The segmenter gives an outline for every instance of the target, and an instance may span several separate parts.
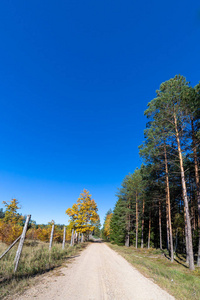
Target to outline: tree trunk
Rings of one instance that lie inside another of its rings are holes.
[[[130,246],[130,241],[129,234],[130,233],[126,234],[125,241],[125,246],[128,247]]]
[[[197,266],[200,267],[200,221],[199,223],[200,217],[200,185],[199,180],[198,163],[197,150],[197,146],[195,134],[193,119],[193,117],[191,117],[192,136],[193,146],[193,154],[194,158],[195,172],[196,190],[196,194],[198,209],[198,226],[199,236],[198,253],[197,262]]]
[[[178,245],[178,229],[176,229],[175,243],[174,252],[176,253]]]
[[[173,237],[172,233],[171,216],[171,212],[170,197],[169,182],[168,165],[167,159],[166,146],[164,147],[165,161],[165,165],[166,187],[166,192],[167,210],[169,231],[170,247],[170,251],[171,261],[172,263],[174,259],[173,250]]]
[[[144,216],[145,202],[143,197],[143,206],[142,215],[143,213],[142,220],[142,225],[141,232],[142,230],[141,235],[141,248],[143,248],[144,242],[143,238],[144,230]]]
[[[161,202],[159,199],[159,229],[160,243],[160,248],[162,251],[162,223],[161,208]]]
[[[188,238],[187,222],[186,219],[185,206],[184,209],[184,214],[185,228],[185,242],[186,248],[185,246],[186,250],[186,263],[189,264],[189,253],[188,255],[189,251]]]
[[[149,225],[148,238],[148,250],[150,247],[150,243],[151,229],[151,211],[150,209],[149,218]]]
[[[138,203],[137,194],[137,190],[136,192],[136,244],[135,246],[137,249],[138,245]]]
[[[168,252],[170,248],[169,245],[169,226],[168,213],[168,209],[167,196],[167,192],[166,194],[166,222],[167,236],[167,248]]]
[[[127,231],[125,239],[125,246],[128,247],[130,246],[130,199],[129,202],[128,208],[127,221]]]
[[[192,237],[191,226],[189,209],[187,191],[186,186],[184,169],[183,164],[182,152],[180,142],[179,134],[177,126],[177,121],[175,113],[174,116],[174,120],[176,136],[180,164],[181,177],[183,194],[185,208],[186,218],[187,228],[188,244],[188,248],[189,264],[189,268],[190,270],[194,270],[195,269],[194,264],[193,250]]]
[[[191,208],[191,223],[192,235],[193,238],[194,234],[194,230],[196,229],[195,218],[196,211],[195,206],[196,202],[195,204],[196,196],[194,200],[193,185],[191,180],[191,176],[190,172],[188,177],[189,184],[189,188],[190,192],[189,193],[190,195],[189,200],[190,198]]]

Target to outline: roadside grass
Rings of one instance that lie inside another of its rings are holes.
[[[23,249],[16,274],[13,273],[14,266],[13,264],[17,248],[17,245],[12,248],[0,261],[0,299],[6,298],[7,296],[11,296],[17,293],[22,293],[25,288],[34,284],[37,279],[37,275],[44,273],[59,267],[65,263],[70,261],[70,259],[77,255],[80,250],[86,247],[87,243],[78,244],[72,247],[66,244],[65,249],[62,249],[62,244],[54,244],[50,252],[49,249],[49,243],[45,243],[40,241],[36,241],[26,240]],[[0,254],[6,251],[7,245],[0,243]]]
[[[177,257],[176,255],[174,263],[170,262],[167,252],[156,249],[137,249],[132,246],[128,248],[124,246],[119,246],[109,243],[108,244],[109,247],[114,250],[122,256],[144,275],[152,280],[162,288],[179,300],[200,300],[200,268],[198,268],[194,271],[190,271],[181,256]]]

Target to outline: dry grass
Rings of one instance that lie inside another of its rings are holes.
[[[50,252],[49,249],[49,244],[44,242],[36,241],[29,241],[25,241],[25,242],[19,264],[16,274],[13,273],[14,266],[13,264],[17,247],[17,245],[12,248],[0,261],[0,299],[2,299],[6,296],[21,292],[23,289],[32,284],[37,280],[36,275],[44,273],[49,271],[60,266],[71,258],[80,250],[87,245],[85,243],[77,245],[73,247],[68,246],[67,244],[64,250],[62,250],[62,244],[54,244]],[[6,251],[7,245],[0,243],[0,254]]]
[[[200,300],[200,268],[198,268],[194,271],[190,271],[187,266],[182,259],[182,257],[176,257],[174,263],[171,263],[167,256],[167,254],[157,249],[136,249],[133,247],[128,248],[123,246],[119,246],[108,243],[111,248],[116,251],[121,255],[135,267],[145,276],[151,278],[154,282],[167,291],[177,299],[184,300]]]

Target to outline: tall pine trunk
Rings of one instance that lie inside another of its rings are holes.
[[[166,196],[167,206],[168,224],[169,233],[170,247],[170,251],[171,261],[172,263],[174,259],[173,246],[173,238],[172,231],[171,216],[171,212],[170,197],[169,182],[168,165],[166,149],[166,145],[164,148],[165,162],[165,167],[166,185]]]
[[[138,203],[137,194],[137,190],[136,192],[136,244],[135,246],[137,249],[138,245]]]
[[[125,239],[125,246],[128,247],[129,247],[130,243],[130,240],[129,233],[127,233]]]
[[[151,211],[150,209],[149,218],[149,224],[148,237],[148,250],[150,248],[150,244],[151,230]]]
[[[162,223],[161,208],[161,202],[159,199],[159,230],[160,244],[160,248],[162,251]]]
[[[193,119],[193,117],[191,117],[192,136],[193,146],[193,154],[194,160],[195,172],[196,190],[196,194],[198,209],[198,220],[200,220],[200,187],[199,180],[198,163],[197,150],[197,146],[195,134]],[[198,222],[199,240],[198,249],[197,266],[200,267],[200,224],[199,224],[200,222]]]
[[[130,199],[129,202],[128,208],[127,219],[127,231],[125,239],[125,246],[128,247],[130,246]]]
[[[167,248],[168,252],[170,247],[169,246],[169,227],[168,212],[168,205],[167,192],[166,194],[166,223],[167,237]]]
[[[176,229],[175,242],[174,252],[176,253],[178,245],[178,229]]]
[[[185,206],[184,207],[184,214],[185,228],[185,242],[186,256],[186,262],[188,265],[189,261],[189,253],[188,255],[189,251],[188,236],[187,223],[186,219]]]
[[[143,202],[142,217],[142,221],[141,236],[141,248],[143,248],[144,244],[143,236],[144,234],[144,216],[145,202],[143,197]]]
[[[191,226],[189,209],[187,191],[186,186],[184,169],[183,164],[182,152],[180,142],[179,134],[177,124],[177,120],[175,112],[174,115],[174,120],[176,137],[178,149],[179,158],[181,175],[182,188],[184,201],[186,217],[187,228],[188,244],[188,250],[189,264],[189,268],[190,270],[194,270],[195,269],[194,265],[193,248],[192,239],[192,235]]]

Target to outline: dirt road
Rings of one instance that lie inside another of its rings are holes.
[[[62,300],[66,299],[71,300],[125,300],[137,300],[172,300],[174,298],[168,294],[150,280],[146,278],[135,269],[123,258],[103,243],[92,243],[70,264],[62,268],[57,275],[47,275],[43,277],[43,281],[36,286],[26,291],[24,295],[14,299],[27,300],[27,299],[54,300]]]

